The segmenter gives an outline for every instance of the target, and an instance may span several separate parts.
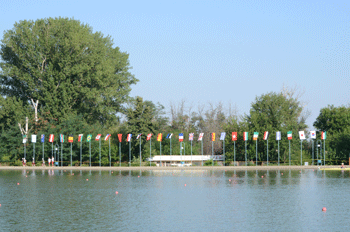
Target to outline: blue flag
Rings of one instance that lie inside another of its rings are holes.
[[[171,138],[173,134],[172,133],[168,133],[170,134],[167,134],[166,138],[169,139]]]
[[[41,142],[44,143],[45,139],[45,134],[42,134],[41,137]]]

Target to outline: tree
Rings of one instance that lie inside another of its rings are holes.
[[[256,156],[255,147],[255,142],[252,141],[252,136],[254,132],[259,132],[258,147],[258,159],[261,161],[266,161],[266,142],[262,138],[265,131],[270,132],[269,153],[269,160],[277,161],[277,143],[274,136],[277,131],[281,131],[283,137],[287,138],[287,131],[292,131],[294,136],[292,142],[293,159],[297,161],[300,153],[293,151],[298,151],[298,147],[300,147],[300,141],[298,138],[298,131],[306,130],[307,126],[305,123],[307,116],[303,111],[304,108],[299,100],[281,92],[279,93],[272,92],[258,96],[251,106],[250,114],[244,117],[245,125],[242,127],[249,132],[249,147],[248,158],[254,161]],[[282,161],[287,161],[288,157],[288,142],[285,138],[280,141],[280,147],[282,151]]]
[[[109,36],[105,37],[99,32],[93,32],[91,27],[76,20],[65,18],[47,18],[34,21],[26,20],[15,23],[14,28],[5,32],[0,49],[0,82],[1,86],[0,92],[3,96],[16,98],[23,102],[24,106],[28,105],[39,100],[40,104],[37,112],[46,120],[58,125],[73,114],[80,115],[90,124],[94,124],[97,120],[100,124],[112,123],[117,119],[116,114],[121,111],[123,103],[127,100],[131,85],[139,81],[128,72],[130,68],[127,53],[121,52],[118,47],[113,47],[113,42]]]
[[[313,125],[319,130],[327,132],[326,147],[326,154],[328,162],[338,164],[342,162],[348,158],[350,153],[350,135],[349,137],[350,129],[350,107],[341,106],[339,107],[334,107],[334,105],[330,105],[321,109],[319,115]]]

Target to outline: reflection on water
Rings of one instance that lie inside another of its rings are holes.
[[[347,229],[348,207],[350,201],[348,195],[348,186],[350,182],[350,171],[288,170],[221,171],[205,170],[160,170],[144,171],[140,170],[120,171],[112,171],[48,170],[0,170],[0,222],[1,230],[8,231],[72,230],[161,231],[231,231],[235,230],[252,231],[267,231],[271,230],[292,231],[339,231]],[[321,212],[322,207],[326,207],[328,212]]]

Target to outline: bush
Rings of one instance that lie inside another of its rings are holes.
[[[213,164],[213,160],[211,159],[206,161],[205,160],[204,166],[214,166],[218,166],[218,164],[216,160],[214,163],[214,165]]]

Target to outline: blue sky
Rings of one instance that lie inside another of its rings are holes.
[[[350,75],[350,3],[346,1],[277,1],[251,0],[239,1],[40,1],[0,0],[0,37],[4,31],[12,28],[16,21],[52,17],[70,17],[90,25],[94,31],[100,31],[105,35],[110,35],[121,50],[130,54],[131,71],[140,81],[132,87],[131,96],[141,96],[146,100],[159,102],[169,109],[170,102],[177,103],[183,100],[192,105],[221,102],[226,106],[231,103],[236,105],[240,114],[249,113],[250,107],[256,96],[273,91],[280,91],[283,85],[291,87],[298,87],[299,91],[304,93],[301,98],[310,112],[307,124],[311,127],[321,109],[329,104],[337,106],[349,104]]]

